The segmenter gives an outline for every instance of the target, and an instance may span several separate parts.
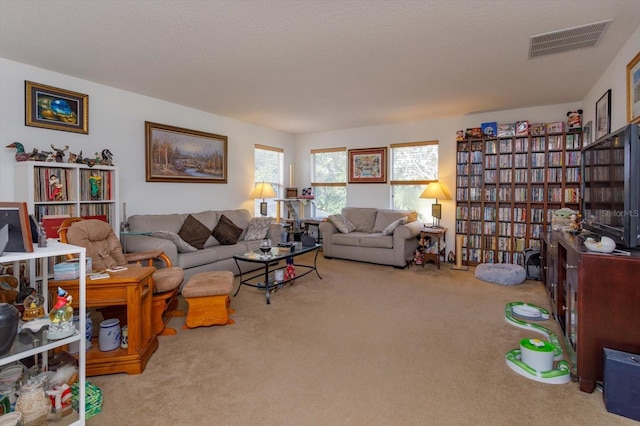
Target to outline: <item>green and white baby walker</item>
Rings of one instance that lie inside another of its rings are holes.
[[[527,322],[524,320],[539,321],[549,319],[549,312],[545,309],[535,305],[521,302],[511,302],[506,305],[505,312],[505,318],[507,322],[517,327],[537,332],[544,335],[547,341],[535,338],[527,338],[520,340],[520,349],[513,349],[506,353],[505,360],[508,366],[518,374],[535,381],[552,384],[565,384],[571,380],[570,365],[566,360],[562,360],[563,351],[556,334],[541,325]],[[554,361],[557,362],[554,369]]]

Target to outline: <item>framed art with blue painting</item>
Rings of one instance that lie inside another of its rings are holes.
[[[227,137],[225,136],[150,122],[145,122],[146,146],[146,182],[153,182],[216,183],[227,183]]]
[[[25,125],[35,127],[79,133],[88,134],[88,106],[89,99],[88,95],[25,80]]]

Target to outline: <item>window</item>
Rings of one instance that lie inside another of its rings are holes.
[[[392,209],[417,210],[421,221],[426,222],[432,221],[431,206],[436,200],[419,199],[420,195],[428,183],[438,179],[438,141],[424,141],[405,143],[391,144],[391,183]]]
[[[314,205],[314,216],[321,217],[339,213],[346,204],[347,158],[346,148],[341,148],[311,150],[311,184],[313,188],[315,198]]]
[[[284,149],[255,144],[254,153],[255,184],[263,182],[271,184],[278,198],[284,198],[284,176],[283,172],[284,166]],[[268,202],[268,216],[276,217],[276,207],[275,202]],[[254,202],[254,216],[260,216],[260,204],[263,199],[256,199]]]

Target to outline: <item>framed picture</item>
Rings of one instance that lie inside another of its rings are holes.
[[[3,232],[7,241],[5,241],[6,245],[3,251],[10,252],[25,252],[29,253],[33,252],[33,241],[26,202],[0,202],[0,229],[4,229]]]
[[[611,88],[596,102],[596,121],[595,138],[597,139],[609,133],[610,133],[611,104]]]
[[[88,134],[88,95],[28,81],[25,81],[25,125],[34,127]]]
[[[627,100],[628,122],[631,123],[640,123],[640,51],[630,62],[627,66]]]
[[[583,144],[586,145],[590,144],[592,141],[592,121],[590,121],[584,125],[582,130],[583,134]]]
[[[153,182],[222,183],[227,183],[227,136],[218,135],[149,122],[145,122],[146,146],[146,182]]]
[[[386,183],[386,161],[387,147],[379,148],[357,149],[351,149],[348,151],[349,165],[349,183]]]

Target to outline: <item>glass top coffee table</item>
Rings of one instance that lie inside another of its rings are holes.
[[[282,287],[287,283],[293,283],[293,281],[313,272],[321,279],[317,269],[317,258],[321,244],[316,244],[312,246],[296,246],[293,252],[291,247],[274,247],[266,256],[257,250],[238,255],[233,256],[239,271],[240,269],[239,261],[263,264],[264,268],[263,272],[250,276],[244,279],[242,272],[240,272],[240,283],[233,297],[237,295],[243,285],[265,290],[266,303],[270,305],[270,292]],[[279,270],[286,269],[287,265],[280,265],[280,261],[285,261],[290,258],[290,262],[296,269],[295,277],[281,280],[276,282],[274,278],[270,279],[270,273]],[[299,255],[315,251],[313,265],[295,263],[294,259]],[[302,273],[298,273],[298,268],[303,268]]]

